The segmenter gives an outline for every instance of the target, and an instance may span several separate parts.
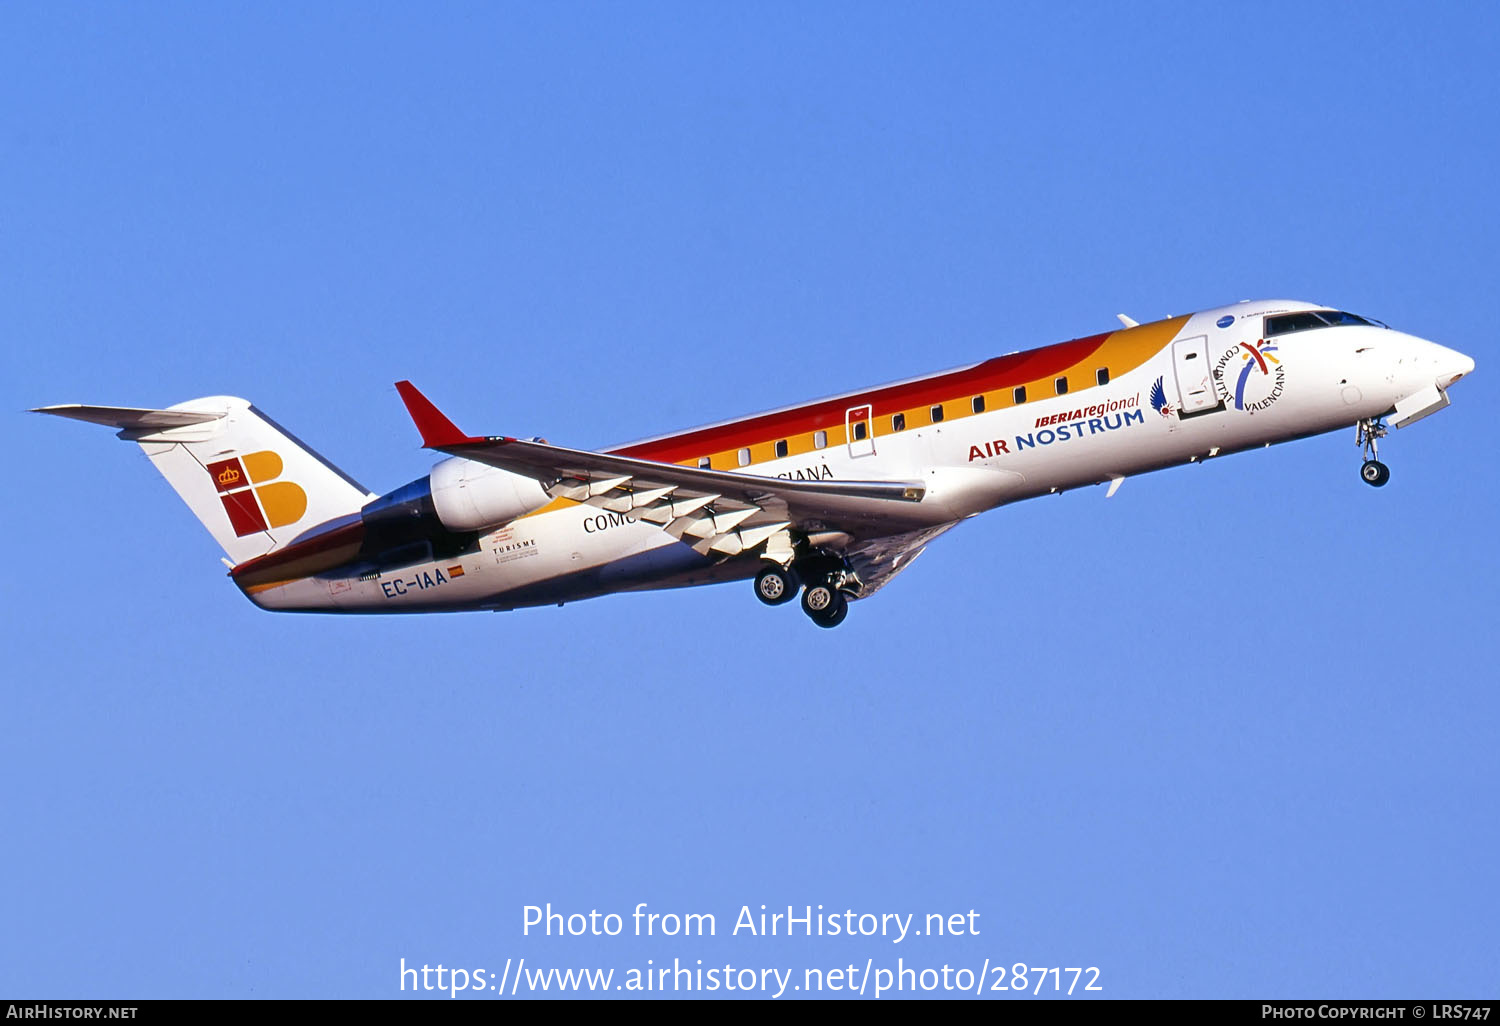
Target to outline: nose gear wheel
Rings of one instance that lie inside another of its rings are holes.
[[[1360,471],[1361,479],[1372,486],[1379,487],[1387,483],[1390,477],[1390,469],[1378,459],[1378,440],[1386,436],[1389,429],[1382,423],[1382,418],[1377,417],[1370,419],[1362,419],[1357,424],[1356,444],[1363,450],[1363,459]]]

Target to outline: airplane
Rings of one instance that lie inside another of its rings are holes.
[[[622,591],[685,587],[751,578],[759,600],[773,606],[796,600],[820,628],[841,624],[852,601],[872,597],[938,537],[972,515],[1022,500],[1102,483],[1110,497],[1128,477],[1354,426],[1364,482],[1382,487],[1391,474],[1378,457],[1378,440],[1449,405],[1448,388],[1475,368],[1471,357],[1364,317],[1307,302],[1249,301],[1143,324],[1120,314],[1121,329],[998,357],[968,366],[598,451],[562,447],[538,438],[467,435],[407,380],[396,386],[425,447],[445,455],[428,474],[383,495],[366,489],[243,399],[216,395],[157,409],[64,405],[31,411],[113,426],[121,439],[136,442],[223,548],[230,578],[253,603],[266,610],[337,613],[401,613],[510,609],[565,603]]]

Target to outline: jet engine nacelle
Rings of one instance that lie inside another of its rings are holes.
[[[546,506],[552,500],[536,480],[463,458],[453,457],[436,464],[429,476],[431,496],[436,514],[444,527],[451,531],[476,531],[499,526]]]

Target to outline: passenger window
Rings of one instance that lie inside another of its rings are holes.
[[[1097,369],[1096,374],[1096,383],[1101,386],[1108,384],[1110,377],[1109,371],[1107,367],[1102,367]]]
[[[857,421],[853,427],[855,440],[863,440],[867,437],[868,431],[868,426],[866,421]]]
[[[1056,394],[1061,395],[1066,394],[1068,390],[1068,381],[1065,375],[1056,379],[1055,384]]]
[[[1013,399],[1016,404],[1022,404],[1026,402],[1027,396],[1027,391],[1025,386],[1019,386],[1014,388],[1013,393]]]
[[[711,469],[711,457],[703,457],[698,459],[698,467],[701,469]]]
[[[751,461],[750,450],[747,448],[741,448],[738,452],[738,465],[745,466],[749,465]]]
[[[934,423],[942,421],[944,416],[944,409],[942,405],[935,405],[930,408],[930,415],[931,419]]]
[[[904,431],[906,424],[904,413],[898,413],[892,417],[892,430],[895,432]]]
[[[973,413],[978,414],[984,412],[985,408],[985,399],[983,395],[973,396],[971,403],[971,408]]]
[[[826,430],[819,430],[814,433],[814,445],[816,449],[821,449],[827,446],[827,434]]]
[[[780,440],[775,443],[775,454],[777,458],[785,458],[788,454],[788,442],[785,440]]]

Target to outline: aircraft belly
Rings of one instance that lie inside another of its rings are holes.
[[[242,590],[253,603],[263,609],[275,611],[335,612],[341,608],[334,600],[325,582],[318,577],[304,577],[272,585]]]
[[[423,612],[507,608],[567,601],[646,584],[656,578],[688,573],[714,563],[655,526],[627,514],[610,513],[588,505],[561,509],[542,517],[526,518],[482,537],[477,551],[446,559],[381,570],[378,576],[357,575],[358,567],[336,574],[290,582],[252,597],[263,607],[284,610],[336,609],[353,612]]]
[[[493,599],[494,608],[507,609],[576,601],[624,590],[677,586],[663,582],[674,579],[704,574],[716,567],[716,559],[699,554],[688,545],[661,533],[663,542],[600,565],[572,569],[550,578],[509,590]],[[708,583],[707,579],[694,579],[687,583]]]

